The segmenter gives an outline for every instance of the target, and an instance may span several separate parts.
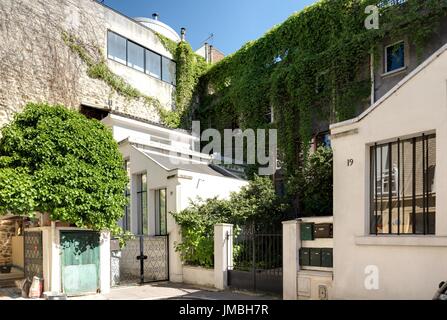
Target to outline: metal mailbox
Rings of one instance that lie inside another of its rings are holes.
[[[300,227],[301,240],[309,241],[310,240],[314,240],[314,223],[302,223],[301,222]]]
[[[333,266],[333,249],[331,248],[325,248],[321,249],[321,266],[324,267],[332,268]]]
[[[301,266],[310,266],[310,249],[308,248],[301,248],[299,251],[299,262]]]
[[[321,267],[321,249],[319,248],[311,248],[310,251],[310,266],[319,267]]]
[[[332,238],[333,236],[333,224],[331,223],[322,223],[320,224],[316,224],[314,228],[314,237],[317,238]]]

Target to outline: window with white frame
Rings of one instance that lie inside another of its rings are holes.
[[[405,66],[405,43],[404,41],[400,41],[400,42],[390,45],[385,48],[385,73],[389,73],[398,70],[403,69]]]
[[[167,191],[166,189],[158,189],[160,190],[155,190],[155,207],[156,229],[156,235],[166,235],[167,233],[167,199],[166,195]]]
[[[138,220],[139,224],[138,225],[138,235],[149,235],[148,209],[148,205],[147,182],[147,175],[148,174],[144,173],[137,176],[137,202],[138,208],[137,206]]]

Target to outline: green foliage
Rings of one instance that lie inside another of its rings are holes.
[[[44,104],[28,104],[22,113],[16,114],[14,121],[2,129],[0,143],[0,214],[12,213],[32,216],[36,212],[49,212],[52,219],[71,223],[79,227],[91,228],[95,230],[109,229],[115,234],[121,232],[116,222],[122,217],[126,199],[123,192],[127,183],[127,177],[122,165],[123,159],[110,131],[98,121],[88,119],[75,111],[71,111],[62,106],[52,106]]]
[[[248,186],[243,187],[238,193],[232,193],[229,199],[225,200],[215,198],[204,201],[200,199],[196,202],[192,202],[188,208],[178,213],[172,213],[176,221],[181,227],[182,237],[182,242],[176,244],[176,248],[181,254],[183,261],[188,264],[209,267],[214,266],[213,253],[214,225],[218,223],[231,223],[236,225],[235,232],[240,228],[238,226],[255,222],[259,225],[266,227],[280,220],[285,207],[276,196],[272,182],[270,179],[263,177],[255,177]]]
[[[405,5],[393,6],[381,10],[379,30],[368,30],[364,27],[365,9],[368,4],[377,4],[379,0],[322,0],[293,15],[257,40],[246,44],[240,50],[214,65],[200,78],[199,89],[200,106],[194,116],[205,125],[218,129],[231,128],[264,128],[270,126],[270,111],[273,107],[275,122],[272,126],[278,129],[279,156],[282,161],[286,179],[297,180],[301,174],[308,155],[309,145],[316,123],[328,123],[340,121],[353,117],[360,108],[367,106],[370,93],[369,60],[371,53],[377,53],[379,45],[385,41],[399,39],[404,35],[414,44],[422,45],[435,31],[447,8],[445,0],[408,0]]]
[[[312,216],[325,215],[332,215],[333,183],[333,168],[332,149],[325,147],[319,147],[316,151],[310,155],[304,166],[303,171],[302,180],[298,185],[301,190],[303,210],[304,215]]]

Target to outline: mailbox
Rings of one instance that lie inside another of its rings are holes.
[[[331,223],[322,223],[320,224],[316,224],[314,227],[314,237],[317,238],[332,238],[333,236],[333,224]]]
[[[331,248],[325,248],[321,249],[321,266],[324,267],[332,268],[333,266],[333,249]]]
[[[308,248],[301,248],[299,251],[299,262],[301,266],[309,266],[310,264],[310,249]]]
[[[311,248],[310,251],[310,266],[321,267],[321,249],[319,248]]]
[[[300,226],[300,231],[301,237],[300,235],[301,240],[314,240],[314,223],[301,223]]]

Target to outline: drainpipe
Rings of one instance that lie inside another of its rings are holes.
[[[208,55],[208,44],[206,41],[204,45],[205,47],[205,55],[204,53],[205,57],[205,61],[208,62],[209,62]]]
[[[372,106],[375,102],[375,83],[374,66],[375,62],[374,59],[374,53],[371,53],[370,58],[370,68],[371,86],[371,104]]]

